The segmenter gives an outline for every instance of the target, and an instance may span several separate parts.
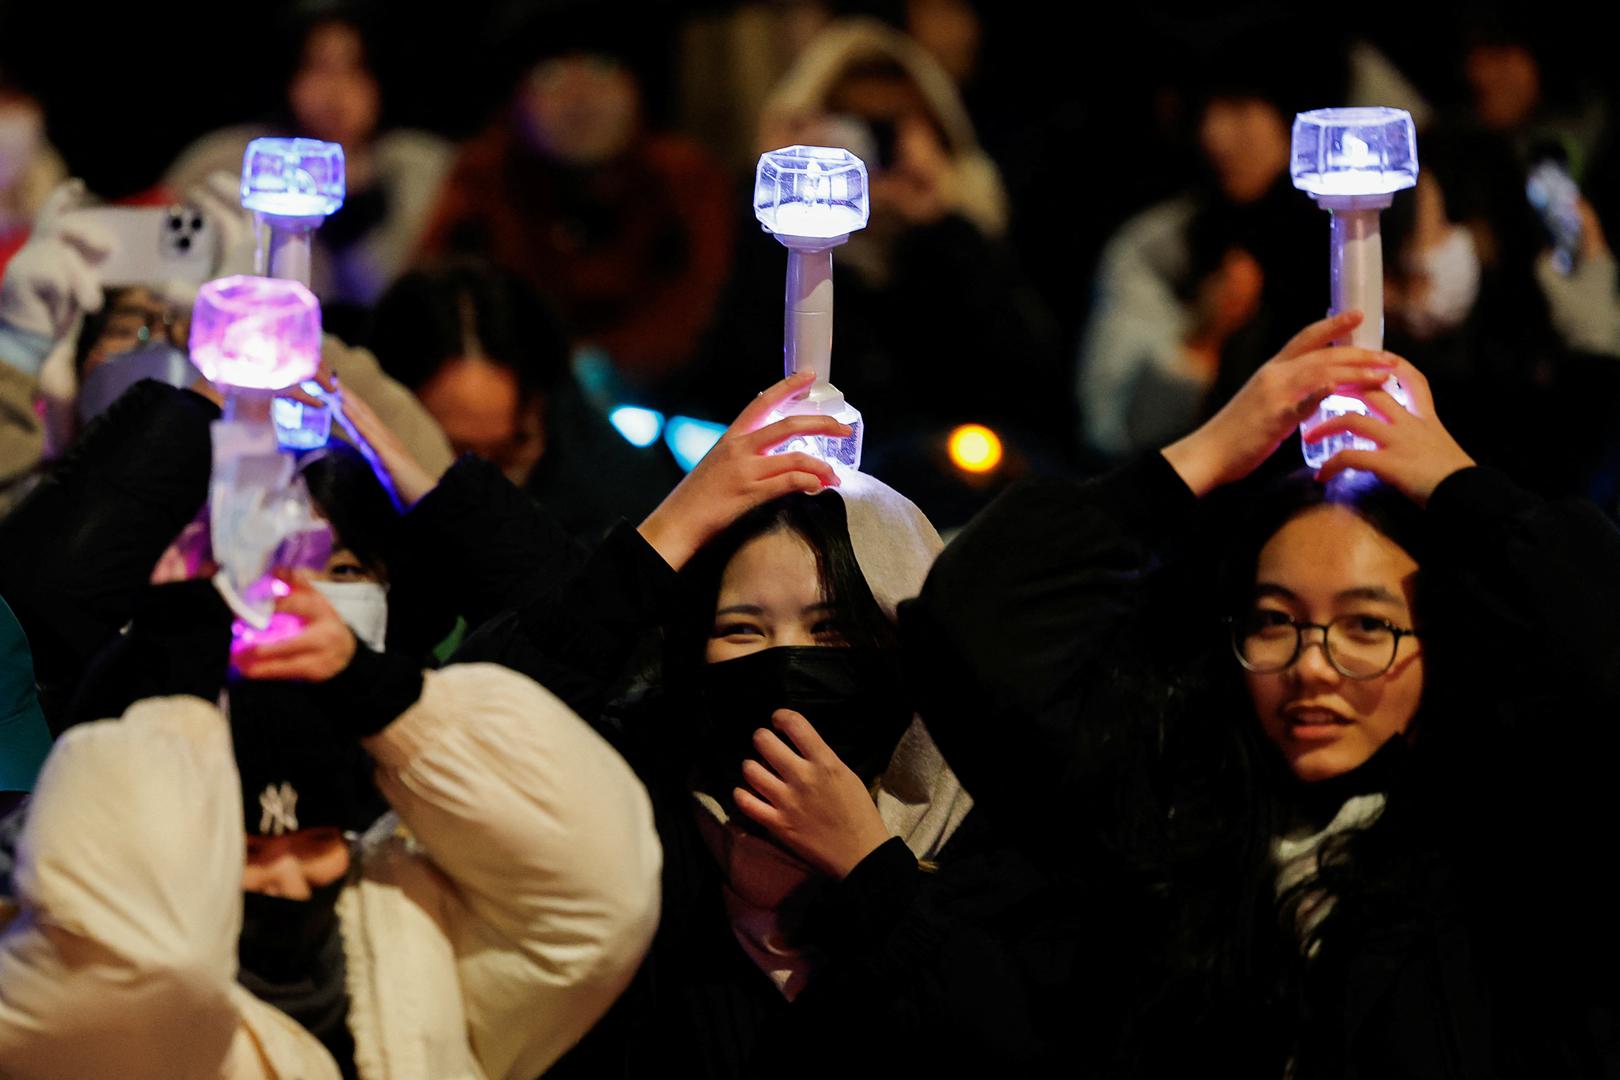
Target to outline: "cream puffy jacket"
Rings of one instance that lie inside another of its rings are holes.
[[[377,782],[413,836],[387,839],[364,850],[356,880],[339,898],[358,1071],[367,1080],[531,1079],[580,1038],[627,984],[657,924],[660,853],[645,792],[617,754],[548,691],[505,668],[466,664],[427,674],[421,700],[365,744],[378,763]],[[139,701],[120,720],[83,725],[61,738],[43,770],[20,846],[15,882],[21,906],[0,938],[0,1078],[337,1080],[339,1070],[325,1048],[290,1019],[234,982],[244,851],[241,799],[225,718],[214,706],[191,696]]]

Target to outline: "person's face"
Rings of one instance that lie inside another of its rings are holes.
[[[1418,708],[1423,686],[1424,661],[1417,639],[1401,636],[1393,665],[1384,674],[1365,680],[1347,679],[1328,662],[1320,631],[1307,630],[1302,650],[1294,665],[1274,674],[1243,673],[1262,730],[1283,755],[1297,778],[1311,783],[1350,772],[1373,756],[1388,739],[1406,732]],[[1259,609],[1280,612],[1297,621],[1325,624],[1342,615],[1368,615],[1407,629],[1413,626],[1412,591],[1418,565],[1404,550],[1345,507],[1329,506],[1309,510],[1282,527],[1265,545],[1258,559],[1254,602]]]
[[[339,21],[318,25],[306,39],[301,64],[288,86],[288,101],[298,125],[312,137],[354,148],[366,142],[374,132],[380,116],[380,90],[376,79],[365,63],[364,46],[356,29]]]
[[[1534,111],[1540,96],[1539,68],[1533,55],[1521,45],[1479,45],[1470,50],[1465,60],[1465,75],[1473,93],[1476,113],[1482,124],[1494,130],[1510,130],[1524,123]]]
[[[829,646],[846,644],[830,604],[824,598],[814,551],[801,536],[789,529],[780,529],[755,537],[740,547],[723,572],[712,629],[704,655],[707,663],[734,659],[776,646]]]
[[[323,569],[310,575],[316,580],[338,583],[379,583],[384,579],[377,571],[365,565],[354,552],[345,547],[335,546]]]
[[[516,374],[509,368],[475,356],[448,360],[417,392],[418,399],[443,429],[456,454],[474,452],[500,467],[513,482],[521,484],[544,450],[543,427],[540,421],[540,401],[525,401]]]
[[[1226,199],[1237,204],[1253,202],[1264,194],[1288,165],[1292,137],[1287,122],[1274,105],[1257,98],[1217,98],[1208,103],[1201,118],[1199,134],[1200,146]]]
[[[177,347],[184,347],[188,339],[189,313],[179,311],[150,290],[140,287],[133,287],[119,291],[111,301],[111,310],[99,337],[87,353],[81,377],[88,374],[108,358],[137,348],[156,340],[165,340]]]
[[[540,150],[556,159],[578,166],[597,165],[616,157],[628,147],[639,126],[639,88],[629,70],[612,58],[582,53],[546,60],[531,70],[519,94],[519,108],[531,138]]]
[[[934,124],[926,99],[909,77],[885,74],[858,74],[843,78],[828,96],[828,108],[833,114],[853,117],[870,126],[876,144],[872,150],[877,160],[866,162],[873,172],[899,171],[926,165],[936,159],[948,162],[949,156],[943,137]]]
[[[308,900],[314,889],[337,880],[347,874],[350,864],[349,846],[340,830],[334,827],[320,827],[300,830],[279,836],[247,835],[246,840],[246,861],[242,882],[242,890],[293,900]]]

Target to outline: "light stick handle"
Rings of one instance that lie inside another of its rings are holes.
[[[1363,321],[1352,331],[1350,345],[1375,350],[1382,349],[1384,282],[1379,209],[1345,209],[1334,211],[1331,216],[1331,261],[1332,305],[1334,313],[1357,309],[1363,313]]]
[[[816,251],[803,251],[790,248],[787,269],[784,326],[784,372],[788,375],[807,370],[815,371],[818,383],[830,382],[830,372],[833,320],[832,252],[830,248]]]
[[[308,287],[310,280],[311,242],[311,230],[304,228],[287,228],[271,217],[269,224],[268,276],[275,278],[294,280]]]

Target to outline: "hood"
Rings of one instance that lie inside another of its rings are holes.
[[[909,499],[875,478],[863,473],[842,471],[840,486],[833,490],[845,505],[852,548],[872,594],[889,619],[895,619],[899,602],[916,596],[943,544],[931,522]],[[881,816],[893,835],[900,836],[919,859],[934,859],[973,805],[919,718],[913,719],[873,792]]]
[[[989,237],[1000,238],[1006,233],[1008,216],[1007,198],[997,168],[979,144],[973,124],[952,79],[932,56],[910,37],[872,18],[852,18],[833,21],[810,41],[769,96],[761,110],[761,129],[768,131],[824,111],[826,100],[846,70],[858,63],[874,60],[891,60],[907,72],[923,96],[946,137],[956,169],[956,210]]]

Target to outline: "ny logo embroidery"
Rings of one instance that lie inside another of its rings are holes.
[[[297,793],[290,783],[283,782],[280,786],[268,785],[258,798],[262,812],[259,827],[259,833],[277,836],[298,830],[296,811]]]

